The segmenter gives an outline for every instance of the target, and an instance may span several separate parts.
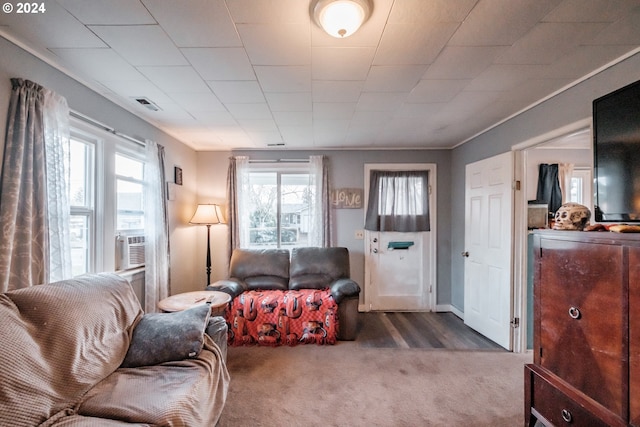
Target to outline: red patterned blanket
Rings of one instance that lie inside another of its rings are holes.
[[[291,290],[285,291],[270,290],[266,291],[246,291],[232,301],[230,309],[226,311],[226,319],[229,326],[229,345],[235,346],[248,345],[255,345],[276,346],[285,344],[293,346],[299,343],[334,344],[337,338],[338,325],[337,312],[337,305],[330,294],[330,290]]]

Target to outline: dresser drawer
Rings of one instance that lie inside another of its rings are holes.
[[[534,373],[532,374],[532,391],[531,402],[532,408],[543,418],[554,426],[574,426],[607,427],[609,425],[575,402],[543,378]]]

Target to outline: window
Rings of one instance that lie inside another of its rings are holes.
[[[571,184],[569,192],[569,201],[581,204],[591,208],[592,204],[591,189],[591,169],[585,169],[577,168],[573,170],[571,177]]]
[[[308,246],[308,236],[310,229],[311,206],[315,193],[315,186],[310,183],[310,174],[305,170],[273,171],[256,169],[249,172],[248,195],[247,203],[249,212],[249,248],[280,248],[285,247]]]
[[[116,253],[116,237],[120,234],[131,235],[144,233],[144,155],[142,146],[126,140],[77,120],[72,119],[70,147],[70,228],[72,259],[72,272],[74,276],[88,272],[113,271],[119,268]]]

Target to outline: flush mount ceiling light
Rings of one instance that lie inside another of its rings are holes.
[[[316,23],[330,35],[337,38],[344,38],[353,34],[369,17],[371,11],[370,0],[316,0],[313,9],[313,16]]]

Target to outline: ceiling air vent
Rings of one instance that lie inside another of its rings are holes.
[[[267,146],[270,147],[283,146],[286,144],[284,143],[268,143]]]
[[[133,99],[141,105],[146,108],[152,111],[157,111],[162,110],[156,104],[147,98],[145,97],[134,97]]]

